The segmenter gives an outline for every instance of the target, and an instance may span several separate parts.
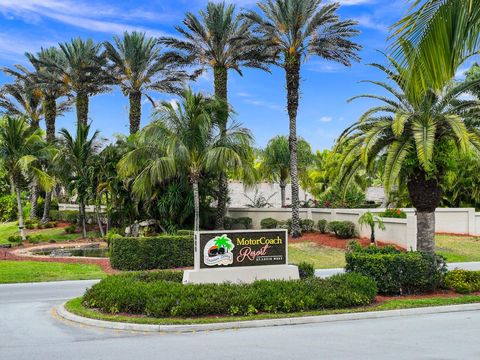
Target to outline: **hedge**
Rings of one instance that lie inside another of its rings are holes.
[[[334,233],[338,238],[345,239],[350,239],[356,236],[356,230],[355,225],[353,222],[349,221],[332,221],[327,224],[327,230],[328,230]]]
[[[421,252],[406,252],[400,251],[392,247],[380,248],[372,246],[365,248],[361,248],[357,243],[352,246],[350,251],[346,255],[346,268],[347,272],[356,272],[371,277],[377,284],[379,293],[388,295],[407,294],[416,294],[434,291],[444,285],[444,278],[447,271],[445,260],[443,257],[433,254],[429,254]]]
[[[460,270],[456,269],[448,272],[445,278],[445,282],[446,286],[454,290],[459,293],[466,294],[480,291],[480,271],[474,271]]]
[[[123,313],[138,314],[156,317],[182,317],[220,315],[250,315],[258,313],[287,313],[314,310],[345,308],[370,304],[378,292],[374,281],[359,274],[351,273],[337,275],[324,279],[311,277],[304,280],[274,281],[263,280],[248,284],[182,284],[175,278],[152,281],[151,277],[156,275],[147,275],[145,280],[141,274],[126,274],[110,276],[87,290],[84,296],[84,305],[108,313]]]
[[[273,218],[263,218],[260,223],[261,229],[274,229],[276,228],[278,224],[278,220],[277,220]]]
[[[121,270],[138,270],[161,269],[175,268],[193,266],[194,241],[193,236],[165,235],[139,238],[119,237],[115,237],[110,240],[110,261],[113,268]]]

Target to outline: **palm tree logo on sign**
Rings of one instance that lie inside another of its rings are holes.
[[[233,262],[233,255],[232,251],[234,247],[232,240],[225,234],[212,239],[207,242],[204,248],[204,261],[205,265],[210,266],[222,266],[231,265]]]

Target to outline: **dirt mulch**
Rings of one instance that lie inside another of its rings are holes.
[[[346,249],[350,240],[356,240],[364,247],[371,245],[370,239],[366,238],[346,239],[337,239],[334,235],[330,234],[324,234],[316,232],[314,233],[305,233],[299,238],[289,238],[289,243],[312,242],[324,246],[334,248],[342,249]],[[393,245],[382,242],[377,241],[377,245],[381,247],[391,245]]]
[[[71,263],[84,264],[97,265],[101,267],[107,274],[114,274],[119,272],[111,267],[110,262],[108,258],[83,258],[59,257],[37,256],[22,256],[11,253],[15,250],[29,248],[34,246],[38,246],[40,244],[32,244],[26,243],[23,245],[18,247],[10,248],[0,248],[0,260],[21,261],[51,262],[64,263]],[[76,243],[81,244],[88,244],[91,242],[79,241],[63,243],[54,243],[55,247],[64,245],[68,246]]]
[[[375,303],[381,303],[390,300],[415,300],[419,299],[442,298],[450,298],[461,297],[465,295],[463,294],[457,293],[452,290],[441,290],[434,293],[427,294],[413,295],[407,295],[387,296],[377,295],[375,298]],[[480,292],[475,292],[468,295],[480,295]]]

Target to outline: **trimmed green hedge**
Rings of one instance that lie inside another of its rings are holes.
[[[154,237],[134,238],[123,237],[113,238],[110,241],[110,261],[113,268],[121,270],[135,270],[166,269],[193,266],[194,241],[192,236],[164,235]]]
[[[86,291],[83,305],[109,313],[123,313],[140,314],[155,317],[183,317],[217,315],[252,315],[259,312],[274,313],[286,313],[313,310],[345,308],[370,304],[377,293],[376,284],[369,278],[355,273],[336,275],[328,279],[310,278],[299,280],[283,281],[279,280],[271,281],[263,280],[248,284],[180,284],[178,279],[152,280],[146,274],[147,280],[143,279],[141,274],[125,274],[108,277]]]
[[[480,291],[480,271],[474,271],[460,270],[456,269],[448,272],[445,278],[445,282],[446,286],[454,290],[459,293],[466,294]]]
[[[400,251],[392,247],[379,248],[372,246],[363,249],[358,243],[353,242],[349,251],[346,255],[346,268],[347,272],[356,272],[371,277],[377,284],[379,293],[389,295],[404,294],[416,294],[434,291],[444,285],[444,278],[447,271],[445,259],[438,255],[419,252],[408,252]]]

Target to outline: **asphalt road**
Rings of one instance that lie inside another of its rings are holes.
[[[0,360],[70,359],[112,359],[119,360],[164,359],[168,360],[205,359],[246,359],[250,360],[263,359],[303,359],[480,359],[480,343],[477,338],[480,333],[480,312],[464,312],[367,320],[347,321],[309,325],[182,334],[150,334],[105,330],[77,325],[60,320],[52,316],[52,308],[70,298],[80,295],[86,287],[91,285],[93,281],[70,281],[49,283],[0,285]]]

